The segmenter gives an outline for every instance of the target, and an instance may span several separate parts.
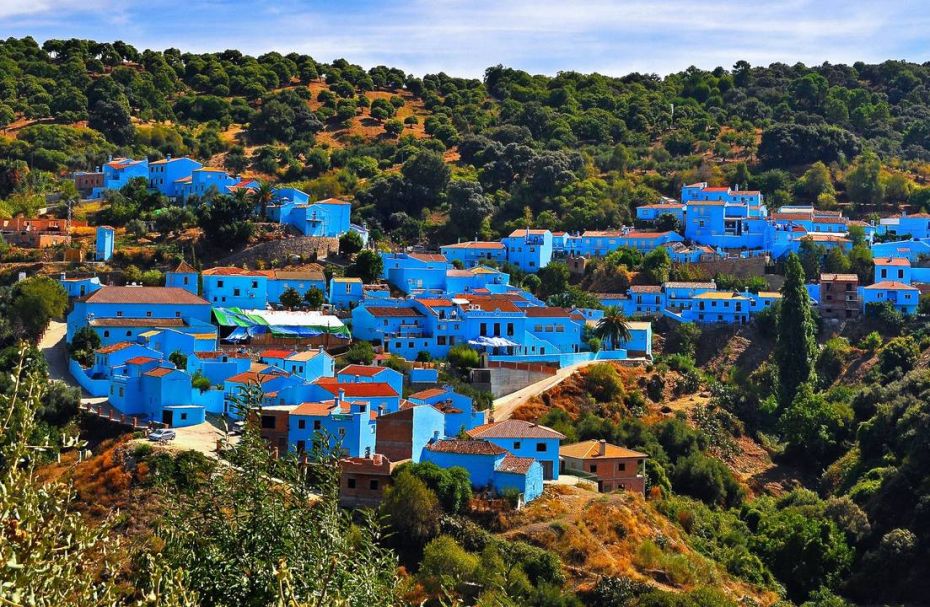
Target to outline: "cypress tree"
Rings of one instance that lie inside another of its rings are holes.
[[[778,315],[778,329],[775,356],[779,378],[778,395],[780,404],[784,407],[790,405],[800,385],[812,379],[816,352],[815,329],[809,298],[805,286],[804,271],[798,256],[793,253],[788,256],[785,266],[785,282],[781,290],[782,299]]]

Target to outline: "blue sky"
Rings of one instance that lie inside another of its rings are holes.
[[[485,67],[499,63],[538,73],[553,74],[559,70],[594,71],[617,76],[636,71],[664,74],[696,65],[703,68],[730,67],[739,58],[754,64],[843,62],[903,59],[922,62],[930,59],[930,14],[923,0],[787,0],[782,2],[703,0],[589,0],[412,0],[400,3],[389,0],[186,0],[0,0],[0,37],[30,35],[39,40],[76,37],[109,40],[123,39],[141,49],[174,47],[199,53],[234,48],[254,54],[271,50],[304,52],[324,62],[340,57],[367,67],[380,64],[399,67],[415,74],[443,71],[458,76],[481,76]]]

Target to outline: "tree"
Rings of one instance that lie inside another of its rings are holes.
[[[465,344],[457,344],[451,347],[447,355],[447,359],[451,365],[463,373],[469,369],[478,367],[480,364],[480,358],[477,351]]]
[[[818,467],[824,463],[832,461],[839,453],[848,426],[852,421],[852,411],[847,405],[829,402],[821,395],[816,393],[809,381],[800,386],[792,402],[782,413],[778,421],[778,427],[783,439],[788,443],[786,454],[812,467]]]
[[[354,231],[351,230],[339,237],[339,251],[342,256],[350,256],[355,254],[362,250],[363,246],[363,241],[361,235]]]
[[[476,181],[456,180],[449,184],[447,191],[447,196],[450,207],[449,218],[449,225],[453,228],[454,233],[470,237],[477,233],[483,220],[493,214],[494,208],[493,204],[483,193],[483,187]]]
[[[98,130],[110,141],[119,146],[131,145],[135,136],[135,130],[132,124],[129,112],[122,104],[114,100],[98,100],[90,110],[88,125],[92,128]]]
[[[9,311],[11,320],[17,334],[32,342],[37,342],[45,331],[50,321],[63,315],[68,303],[67,294],[60,284],[46,276],[34,276],[16,283],[13,288]]]
[[[281,305],[290,310],[300,307],[303,300],[299,292],[292,287],[288,287],[280,294],[280,301]]]
[[[620,308],[616,306],[610,306],[604,310],[604,314],[597,322],[594,329],[594,335],[601,340],[607,349],[616,349],[626,342],[630,340],[631,336],[628,321]]]
[[[95,351],[101,347],[101,340],[99,335],[93,328],[88,325],[83,327],[76,331],[69,346],[71,357],[78,361],[85,367],[90,367],[94,362]]]
[[[678,461],[673,470],[672,479],[672,485],[675,491],[695,497],[709,504],[731,507],[738,506],[743,500],[745,492],[724,463],[695,451]]]
[[[265,181],[261,181],[257,187],[251,191],[250,196],[253,203],[259,206],[259,212],[261,217],[264,218],[267,216],[267,210],[268,206],[274,199],[275,194],[274,189],[271,184]]]
[[[798,182],[796,187],[799,194],[804,196],[811,201],[816,201],[821,194],[835,195],[835,191],[829,169],[822,161],[817,161],[807,170]]]
[[[779,384],[778,389],[779,400],[785,408],[792,402],[799,386],[812,378],[816,349],[815,330],[809,298],[804,283],[804,271],[797,255],[790,253],[785,264],[785,282],[781,290],[782,298],[778,313],[777,338],[774,355],[778,371]]]
[[[169,355],[169,361],[174,364],[176,368],[184,370],[187,368],[187,357],[184,353],[179,350],[176,350]]]
[[[623,395],[624,391],[622,382],[615,368],[611,365],[607,363],[599,363],[589,368],[585,374],[585,388],[594,398],[598,402],[606,403],[613,402]]]
[[[320,309],[325,300],[325,296],[322,290],[317,287],[311,287],[304,295],[304,300],[309,308],[312,310],[316,310]]]
[[[354,364],[362,364],[367,365],[371,364],[374,359],[374,349],[371,343],[367,341],[355,341],[345,353],[345,357],[348,362]]]
[[[839,246],[830,248],[825,257],[823,263],[823,271],[827,273],[849,273],[851,265],[848,257]]]
[[[689,322],[677,323],[666,338],[665,349],[668,353],[676,353],[691,357],[695,355],[697,344],[699,343],[702,332],[700,328],[697,324]]]
[[[920,347],[912,336],[894,337],[884,346],[879,355],[880,368],[882,373],[887,375],[898,368],[903,374],[913,369],[920,356]]]
[[[424,150],[407,160],[402,166],[401,171],[404,178],[408,181],[412,188],[412,197],[416,204],[417,213],[420,208],[433,205],[445,189],[449,181],[451,171],[440,154],[428,150]]]
[[[818,280],[821,270],[821,264],[826,252],[825,247],[816,243],[812,238],[806,237],[801,240],[799,245],[798,256],[800,260],[806,279],[813,281]]]
[[[464,468],[457,466],[442,468],[431,462],[411,463],[404,466],[415,476],[425,483],[428,488],[435,493],[444,511],[453,514],[457,514],[465,511],[472,496],[472,487],[468,471]]]
[[[347,269],[347,275],[361,278],[364,283],[371,283],[380,277],[383,271],[383,259],[377,252],[370,250],[363,250],[357,254],[355,260]]]
[[[671,270],[671,261],[666,247],[657,247],[648,253],[644,258],[642,264],[642,272],[650,284],[661,284],[669,280],[669,274]]]
[[[537,274],[540,279],[540,285],[538,291],[538,296],[543,299],[563,292],[569,287],[569,278],[570,274],[568,266],[563,262],[554,262],[549,263],[546,267],[540,269]]]
[[[210,243],[221,248],[235,248],[243,246],[251,237],[254,231],[253,216],[253,206],[247,199],[224,195],[215,197],[209,204],[202,204],[199,209],[198,223]]]
[[[381,506],[381,512],[386,519],[397,540],[403,545],[410,546],[416,551],[438,533],[440,512],[438,498],[423,482],[408,469],[401,469],[394,479],[392,485],[385,491]]]
[[[881,162],[879,158],[874,152],[866,151],[856,159],[853,167],[847,174],[845,180],[847,193],[852,201],[857,204],[874,205],[881,203],[885,196],[885,187],[881,175]]]

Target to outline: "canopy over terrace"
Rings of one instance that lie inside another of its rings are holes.
[[[280,339],[313,341],[328,346],[330,338],[345,340],[350,339],[350,331],[337,317],[316,311],[277,311],[253,309],[245,310],[238,308],[214,308],[213,313],[217,323],[220,327],[231,331],[224,330],[223,341],[237,343],[257,340],[270,343]]]

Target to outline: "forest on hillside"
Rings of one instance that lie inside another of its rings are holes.
[[[315,196],[355,196],[354,220],[367,222],[377,235],[412,243],[497,235],[527,223],[570,231],[632,223],[635,206],[677,195],[682,184],[700,180],[762,190],[771,206],[794,202],[843,207],[854,217],[930,206],[930,66],[891,60],[877,65],[753,66],[744,61],[708,72],[694,68],[670,75],[630,74],[621,78],[568,72],[546,77],[498,66],[488,68],[482,81],[432,73],[419,77],[385,65],[365,69],[341,59],[325,64],[305,55],[272,52],[253,58],[234,50],[197,55],[174,49],[140,51],[127,44],[53,39],[40,45],[28,38],[0,41],[0,196],[7,214],[30,206],[30,195],[56,189],[54,179],[70,170],[94,168],[113,155],[157,157],[188,154],[226,168],[300,186]]]
[[[309,471],[293,460],[273,462],[255,435],[227,455],[238,467],[227,469],[190,454],[171,455],[119,440],[98,442],[95,457],[79,464],[48,446],[85,436],[75,391],[52,381],[37,343],[50,319],[62,316],[68,299],[56,282],[37,275],[0,291],[0,484],[0,523],[1,544],[0,589],[42,588],[48,604],[151,605],[379,604],[694,607],[803,604],[809,607],[924,602],[930,574],[930,478],[927,461],[930,414],[930,298],[922,298],[919,316],[905,317],[886,304],[834,335],[809,304],[803,284],[822,270],[872,276],[872,259],[860,229],[848,254],[808,246],[772,270],[785,274],[784,303],[760,314],[750,327],[718,331],[657,322],[655,363],[630,376],[612,365],[597,365],[573,378],[563,395],[546,394],[524,414],[578,440],[603,439],[647,453],[648,499],[606,495],[572,508],[551,496],[522,514],[474,519],[466,510],[472,492],[467,477],[417,465],[402,469],[377,516],[351,517],[336,506],[333,462],[322,456]],[[295,53],[251,57],[234,50],[206,54],[136,49],[126,43],[22,39],[0,41],[0,217],[34,213],[52,195],[77,203],[69,172],[96,168],[112,156],[191,156],[232,172],[259,176],[264,193],[278,183],[352,200],[353,221],[366,223],[377,247],[441,244],[463,238],[493,238],[527,225],[574,231],[633,223],[636,206],[679,195],[681,184],[699,181],[761,190],[770,206],[805,202],[865,219],[902,210],[930,210],[930,66],[891,60],[880,64],[734,66],[658,75],[532,74],[495,65],[479,80],[317,60]],[[200,246],[228,250],[278,233],[260,231],[252,199],[211,193],[183,208],[136,182],[75,213],[118,227],[121,249],[155,250],[155,257],[114,258],[126,281],[162,285],[162,269],[182,255],[176,241],[198,232]],[[644,281],[716,279],[721,288],[764,290],[763,277],[703,276],[659,250],[646,256],[625,249],[590,264],[581,278],[557,262],[531,276],[506,267],[513,281],[554,305],[599,306],[589,292],[624,290],[637,275]],[[772,478],[745,471],[742,458],[751,448]],[[460,381],[469,364],[449,360],[447,367]],[[358,258],[344,270],[376,277]]]

